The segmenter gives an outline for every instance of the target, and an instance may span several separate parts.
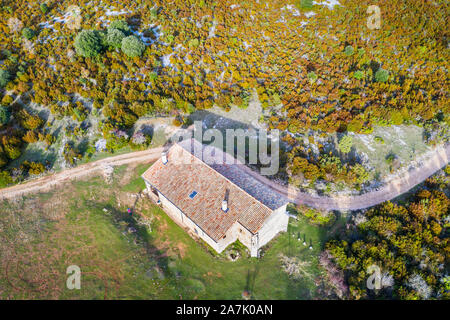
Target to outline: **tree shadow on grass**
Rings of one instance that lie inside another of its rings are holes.
[[[246,279],[246,284],[244,290],[244,292],[249,293],[247,294],[253,295],[256,281],[259,271],[259,265],[258,263],[254,266],[253,270],[250,268],[248,269]]]
[[[146,249],[147,255],[151,258],[148,260],[155,262],[159,270],[164,270],[165,276],[173,276],[168,268],[170,260],[167,253],[153,245],[154,237],[150,234],[145,226],[138,223],[135,213],[129,214],[126,209],[121,210],[109,204],[105,205],[94,201],[86,200],[86,206],[92,208],[92,207],[105,210],[109,213],[113,220],[115,225],[120,231],[129,233],[132,230],[130,237],[135,237],[135,242],[141,244]],[[124,230],[122,230],[121,225],[124,225]]]

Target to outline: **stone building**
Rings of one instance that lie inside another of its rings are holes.
[[[286,231],[289,218],[286,212],[287,200],[276,195],[264,185],[251,176],[240,169],[241,163],[227,154],[216,148],[204,145],[192,139],[174,145],[142,175],[149,193],[158,198],[165,212],[178,224],[183,227],[188,228],[206,242],[219,253],[238,239],[250,250],[251,256],[257,257],[259,249],[266,244],[280,232]],[[206,157],[227,160],[220,162],[204,161]],[[198,150],[202,151],[198,157]]]

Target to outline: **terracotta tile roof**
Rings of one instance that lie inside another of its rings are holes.
[[[185,140],[179,143],[183,148],[207,163],[211,167],[232,182],[268,207],[274,210],[279,208],[289,202],[285,197],[281,197],[268,187],[241,169],[244,165],[235,158],[227,153],[210,145],[204,145],[194,139],[190,140]],[[202,152],[197,154],[195,150],[201,150]]]
[[[186,145],[175,144],[167,153],[168,163],[164,164],[160,158],[141,176],[158,190],[215,241],[223,237],[228,230],[234,223],[239,222],[252,233],[257,233],[267,218],[272,214],[273,210],[245,191],[239,186],[185,149]],[[228,212],[221,210],[222,200],[227,196],[228,200]],[[198,192],[196,196],[190,199],[189,195],[194,191]]]

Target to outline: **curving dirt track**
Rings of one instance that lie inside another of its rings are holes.
[[[450,143],[445,146],[436,147],[431,157],[424,160],[420,166],[412,169],[405,173],[399,175],[377,190],[360,195],[354,196],[333,196],[335,197],[310,195],[309,193],[299,191],[297,188],[283,186],[272,181],[262,176],[245,166],[241,166],[242,169],[258,180],[266,185],[279,194],[286,197],[292,202],[299,204],[304,204],[318,209],[329,210],[340,210],[342,211],[364,209],[392,199],[408,191],[431,176],[449,163],[450,155]]]
[[[305,204],[315,208],[326,210],[355,210],[367,208],[392,199],[408,191],[448,164],[450,156],[450,143],[449,145],[437,147],[434,151],[432,156],[424,160],[422,165],[398,176],[390,181],[384,186],[377,190],[357,196],[337,196],[333,197],[312,195],[308,193],[302,192],[295,188],[283,186],[266,178],[253,171],[245,165],[240,165],[241,169],[272,189],[275,192],[281,196],[285,196],[291,201],[297,204]],[[132,163],[142,163],[154,161],[159,157],[164,148],[160,147],[143,151],[130,153],[104,159],[89,163],[51,175],[40,178],[21,184],[0,190],[0,199],[11,199],[29,193],[47,191],[53,187],[67,181],[88,176],[102,171],[104,167],[109,165],[114,166]]]
[[[55,186],[70,180],[74,180],[91,175],[97,174],[102,172],[104,167],[109,165],[114,166],[122,165],[132,163],[142,163],[154,161],[161,155],[163,147],[150,149],[144,151],[134,152],[112,157],[81,165],[80,166],[57,173],[32,180],[27,182],[3,189],[0,189],[0,199],[10,199],[30,193],[47,191]]]

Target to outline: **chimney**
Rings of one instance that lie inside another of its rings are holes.
[[[168,161],[166,152],[163,152],[161,156],[161,157],[163,164],[166,164]]]
[[[225,190],[225,194],[222,202],[222,210],[225,212],[229,211],[228,210],[228,204],[229,194],[230,192],[228,188]]]
[[[229,211],[228,210],[228,202],[227,200],[223,200],[222,203],[222,210],[225,212]]]

